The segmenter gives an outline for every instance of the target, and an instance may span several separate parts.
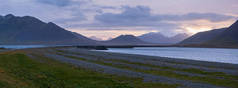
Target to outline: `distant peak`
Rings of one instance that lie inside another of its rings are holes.
[[[136,37],[133,35],[120,35],[122,36],[118,36],[121,37]]]
[[[4,17],[7,18],[7,19],[15,17],[13,14],[9,14]]]
[[[55,23],[51,22],[47,23],[50,24],[55,25]]]
[[[8,14],[5,16],[13,16],[14,18],[14,15],[12,14]]]
[[[134,36],[132,35],[122,35],[125,36]]]
[[[30,16],[25,16],[22,18],[32,18],[37,19],[37,18]]]
[[[238,29],[238,20],[230,26],[229,29],[238,30],[237,27]]]
[[[150,32],[150,34],[162,34],[159,32]]]
[[[238,19],[234,24],[238,25]]]
[[[57,26],[55,23],[51,22],[47,23],[48,25]]]

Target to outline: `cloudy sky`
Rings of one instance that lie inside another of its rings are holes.
[[[172,36],[178,33],[189,33],[191,34],[202,31],[219,28],[226,27],[230,25],[238,19],[238,0],[0,0],[0,15],[13,14],[19,16],[23,16],[27,15],[36,17],[46,22],[53,22],[68,30],[72,31],[77,32],[86,36],[95,36],[99,38],[106,39],[117,36],[121,34],[128,34],[139,35],[150,32],[160,32],[168,36]]]

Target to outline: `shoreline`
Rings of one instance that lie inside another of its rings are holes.
[[[101,74],[113,75],[117,78],[124,77],[128,77],[131,79],[137,79],[128,83],[134,83],[137,85],[144,85],[144,83],[151,83],[161,85],[161,84],[172,85],[177,85],[170,88],[185,88],[183,87],[192,88],[224,88],[228,87],[235,88],[237,87],[236,83],[238,79],[238,64],[219,63],[215,62],[199,61],[182,59],[174,58],[170,58],[154,56],[139,55],[129,54],[113,53],[109,52],[93,51],[89,49],[85,49],[74,47],[48,47],[46,48],[41,48],[21,49],[13,50],[2,52],[0,54],[6,57],[11,55],[11,54],[15,55],[19,55],[23,54],[28,56],[28,60],[32,60],[36,63],[40,63],[40,65],[49,64],[46,68],[50,68],[52,64],[49,63],[60,63],[59,66],[65,64],[72,65],[75,69],[70,71],[74,72],[75,70],[80,68],[82,72],[88,71],[89,70]],[[71,80],[70,78],[64,78],[64,80]],[[2,58],[1,60],[12,60],[10,59],[6,59]],[[139,81],[138,79],[142,80],[138,83],[140,84],[134,82]],[[46,72],[51,74],[51,70]],[[17,64],[21,62],[19,62],[13,62]],[[100,77],[104,77],[104,75],[100,75]],[[4,68],[8,70],[8,67]],[[88,70],[82,70],[86,68]],[[227,83],[231,83],[228,86]],[[44,68],[40,70],[45,70]],[[93,80],[88,83],[93,82]],[[123,82],[128,82],[127,80]],[[76,76],[78,75],[74,74]]]
[[[63,49],[73,48],[83,51],[85,51],[89,53],[99,53],[103,54],[104,53],[108,53],[122,55],[127,55],[136,56],[147,57],[161,59],[170,59],[175,61],[179,61],[180,63],[180,61],[191,62],[208,63],[212,63],[211,64],[215,63],[226,64],[237,65],[238,68],[238,64],[230,63],[221,62],[211,61],[195,60],[182,58],[170,57],[157,56],[149,55],[135,54],[123,53],[117,52],[113,52],[99,51],[102,50],[108,50],[107,48],[109,47],[101,46],[86,46],[88,47],[82,46],[57,46],[55,47],[41,47],[31,48],[15,49],[0,49],[0,52],[4,52],[17,50],[21,50],[36,49],[60,49],[65,48]],[[116,46],[110,46],[110,48],[135,48],[130,46],[128,47],[127,45],[126,47],[118,46],[120,47]],[[186,48],[197,48],[195,47],[183,47]],[[223,49],[228,49],[226,48],[220,48]],[[150,47],[154,47],[152,46],[147,46]],[[180,48],[179,46],[178,48]]]
[[[124,54],[129,55],[140,56],[149,57],[160,58],[164,58],[173,60],[178,61],[179,60],[189,62],[193,62],[208,63],[215,63],[226,64],[237,65],[238,67],[238,64],[233,63],[229,63],[221,62],[211,61],[197,60],[187,59],[189,58],[185,59],[187,58],[180,58],[172,57],[158,56],[149,55],[135,54],[122,53],[118,52],[110,52],[104,51],[96,50],[96,52],[103,52],[117,54]]]
[[[58,48],[61,49],[68,51],[66,50],[69,49],[70,52],[80,52],[82,54],[88,55],[97,56],[105,58],[107,57],[107,55],[115,56],[115,58],[124,58],[124,57],[128,59],[131,58],[140,58],[146,60],[156,60],[169,62],[176,63],[190,64],[204,66],[217,66],[222,68],[225,67],[238,69],[238,64],[228,63],[216,62],[204,61],[196,60],[192,60],[180,58],[173,58],[157,56],[142,55],[136,54],[117,53],[113,52],[106,52],[90,50],[86,49],[75,48],[69,47],[71,48]]]
[[[37,46],[35,48],[45,48],[58,47],[66,47],[64,48],[71,47],[76,47],[84,49],[90,49],[103,50],[107,50],[109,48],[127,48],[142,47],[174,47],[189,48],[214,48],[229,49],[238,49],[238,46],[221,46],[209,45],[193,44],[186,45],[176,44],[166,45],[152,44],[152,45],[151,44],[147,45],[55,45],[57,46],[51,45],[29,45],[32,46],[34,47],[30,47],[33,48],[35,47],[33,46]],[[28,46],[28,45],[9,45],[10,46]],[[6,47],[1,47],[1,46],[0,44],[0,48],[4,48]],[[5,45],[5,46],[9,46],[7,45]]]

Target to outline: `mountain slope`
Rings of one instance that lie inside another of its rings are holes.
[[[103,41],[104,40],[95,36],[90,36],[89,38],[93,40],[99,41]]]
[[[205,43],[208,44],[223,46],[235,46],[233,45],[238,46],[238,21],[237,21],[228,28],[226,29],[228,30],[226,30],[219,35],[213,39]]]
[[[189,35],[185,34],[186,33],[182,34],[178,34],[172,37],[167,37],[162,34],[158,32],[157,33],[153,32],[145,34],[144,34],[140,36],[137,37],[144,41],[152,43],[163,44],[175,44],[187,38],[188,38]]]
[[[182,33],[178,34],[172,37],[170,37],[169,41],[171,42],[169,43],[175,44],[180,42],[184,40],[190,36],[191,35],[189,35],[185,33]]]
[[[10,15],[2,16],[0,18],[0,44],[86,44],[90,43],[90,42],[84,39],[81,39],[76,36],[71,32],[64,29],[51,22],[49,23],[45,23],[36,18],[28,16],[20,17],[19,17],[9,14]]]
[[[91,39],[80,34],[75,32],[72,32],[73,35],[77,37],[80,42],[83,42],[87,44],[91,44],[89,45],[94,44],[92,45],[98,44],[97,41]]]
[[[200,32],[186,39],[179,43],[182,44],[201,44],[213,39],[217,36],[219,35],[227,29],[225,28],[221,28],[223,29],[215,29],[210,31]]]
[[[221,47],[234,48],[238,48],[238,21],[237,21],[229,27],[227,28],[217,29],[209,31],[203,32],[198,33],[187,39],[186,39],[179,44],[182,45],[191,46],[208,47]]]
[[[112,45],[136,45],[145,44],[149,44],[132,35],[122,35],[120,36],[119,36],[113,39],[103,42],[103,44]]]
[[[159,43],[163,44],[164,43],[168,43],[168,38],[163,35],[162,34],[158,32],[159,33],[152,32],[150,33],[144,34],[140,36],[137,37],[144,41],[152,43]]]

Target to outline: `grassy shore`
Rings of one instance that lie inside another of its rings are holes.
[[[82,60],[90,62],[104,65],[118,68],[130,70],[138,72],[140,72],[157,75],[163,76],[180,79],[186,80],[190,80],[194,82],[200,82],[204,83],[213,84],[218,86],[222,86],[236,88],[238,87],[237,83],[238,81],[238,76],[228,75],[222,72],[209,72],[203,71],[199,69],[178,69],[170,67],[164,67],[147,64],[138,63],[134,62],[131,62],[123,60],[88,60],[83,58],[73,57],[75,56],[70,56],[64,55],[67,57]],[[174,71],[178,71],[192,73],[203,75],[202,77],[196,76],[190,76],[183,74],[179,74],[172,72]],[[136,68],[134,68],[131,66],[125,64],[130,64],[130,65],[147,67],[152,68],[159,68],[155,70],[151,69],[147,70]],[[112,64],[114,63],[121,63],[119,64]],[[112,63],[106,63],[108,62],[114,62]],[[220,78],[222,79],[219,79]]]
[[[36,60],[29,57],[24,53],[20,52],[7,52],[9,53],[4,53],[0,54],[0,88],[155,88],[159,87],[164,88],[174,88],[178,85],[173,85],[158,83],[144,83],[142,79],[138,78],[132,78],[128,77],[118,76],[91,71],[92,70],[82,68],[52,60],[46,57],[38,55],[37,60]]]

